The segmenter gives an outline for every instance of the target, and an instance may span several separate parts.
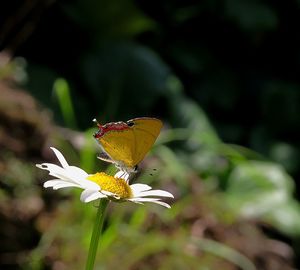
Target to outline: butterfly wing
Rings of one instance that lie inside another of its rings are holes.
[[[100,138],[98,140],[106,154],[116,163],[122,166],[133,168],[137,164],[134,164],[133,156],[133,152],[135,147],[135,139],[134,134],[132,129],[128,128],[123,130],[111,130],[106,133]]]
[[[104,152],[99,153],[97,156],[98,159],[111,163],[115,163],[113,159],[112,161],[112,159],[107,153],[103,151]]]
[[[145,118],[137,118],[127,121],[127,124],[130,125],[133,132],[134,140],[132,152],[132,162],[134,166],[138,164],[143,160],[145,156],[149,151],[152,146],[155,142],[159,134],[162,127],[162,122],[158,119],[153,118],[149,118],[143,117]]]

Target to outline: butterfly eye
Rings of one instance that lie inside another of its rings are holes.
[[[134,126],[134,122],[130,121],[128,121],[126,122],[129,127],[130,127]]]
[[[101,137],[104,133],[102,128],[98,128],[100,129],[95,133],[93,135],[95,139],[96,137],[96,139]]]
[[[99,138],[100,136],[99,131],[93,134],[94,139],[95,138]]]

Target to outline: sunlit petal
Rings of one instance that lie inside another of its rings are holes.
[[[170,205],[164,202],[161,202],[160,199],[154,198],[133,198],[129,200],[136,203],[140,203],[149,202],[161,205],[167,208],[171,208]]]
[[[143,191],[137,194],[135,194],[135,197],[139,197],[154,196],[165,197],[174,198],[174,196],[170,193],[166,191],[162,190],[151,190],[149,191]]]
[[[68,174],[69,178],[74,179],[78,179],[83,180],[81,179],[86,179],[86,178],[88,175],[85,171],[78,167],[74,166],[68,166],[65,170]]]
[[[104,190],[103,190],[100,192],[108,196],[112,197],[116,199],[120,199],[120,195],[119,197],[117,194]]]
[[[70,187],[81,187],[76,184],[72,183],[65,182],[63,183],[57,184],[53,186],[53,189],[56,190],[63,188]]]
[[[49,180],[45,182],[43,186],[46,188],[53,187],[60,184],[70,184],[72,186],[76,187],[80,187],[80,186],[74,183],[68,182],[63,180],[59,180],[55,179],[57,180]]]
[[[114,176],[116,178],[121,178],[127,181],[128,180],[130,175],[126,172],[122,171],[118,171]]]
[[[94,190],[91,190],[87,189],[85,190],[81,193],[80,200],[86,203],[100,198],[103,198],[108,197],[106,195],[102,194],[101,193]]]
[[[149,185],[137,183],[138,184],[134,184],[130,185],[131,188],[134,194],[137,194],[143,191],[151,190],[153,188],[149,186]]]
[[[50,147],[54,152],[56,156],[61,164],[63,168],[65,168],[69,166],[67,162],[61,152],[55,148],[54,147]]]
[[[49,175],[59,178],[66,181],[73,182],[77,182],[75,178],[74,180],[72,177],[75,173],[72,173],[72,168],[68,167],[66,169],[58,166],[59,165],[48,163],[44,163],[42,164],[37,164],[36,166],[41,169],[50,171],[49,172]]]

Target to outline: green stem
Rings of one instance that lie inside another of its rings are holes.
[[[95,262],[96,255],[99,241],[99,239],[102,233],[102,229],[105,215],[105,211],[108,204],[109,200],[105,199],[101,199],[99,205],[95,222],[91,238],[90,244],[87,261],[86,266],[86,270],[93,270]]]

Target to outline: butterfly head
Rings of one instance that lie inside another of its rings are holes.
[[[128,124],[124,122],[116,122],[108,123],[104,125],[102,125],[95,119],[93,119],[93,122],[95,122],[98,128],[98,131],[93,135],[95,139],[98,139],[104,136],[107,132],[112,131],[120,131],[124,130],[129,129],[131,125]]]
[[[102,136],[103,136],[104,132],[103,126],[98,122],[96,118],[92,120],[94,121],[92,122],[96,123],[96,124],[98,128],[98,130],[95,134],[94,132],[94,136],[93,134],[94,138],[98,139],[99,138]]]

